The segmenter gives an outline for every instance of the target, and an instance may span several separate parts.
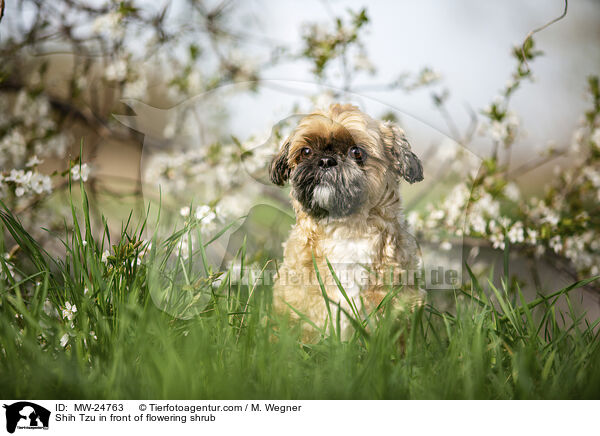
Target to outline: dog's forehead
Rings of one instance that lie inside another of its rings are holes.
[[[349,131],[342,127],[332,129],[323,131],[324,130],[311,131],[303,132],[300,136],[300,141],[317,149],[331,148],[338,149],[345,149],[355,144],[355,140]]]
[[[364,119],[336,119],[318,114],[314,114],[303,119],[299,124],[295,132],[291,146],[292,151],[296,151],[306,146],[309,146],[315,149],[332,148],[344,151],[352,146],[357,145],[370,149],[376,147],[377,140],[373,136],[368,130]]]

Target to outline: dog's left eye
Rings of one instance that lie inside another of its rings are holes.
[[[312,153],[312,149],[308,147],[305,147],[301,149],[301,154],[304,156],[308,156]]]
[[[364,155],[363,151],[358,147],[351,147],[349,151],[349,156],[353,158],[354,159],[359,161],[363,159]]]

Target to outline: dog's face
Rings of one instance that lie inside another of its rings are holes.
[[[289,180],[292,187],[292,195],[307,214],[316,219],[327,218],[342,218],[350,216],[374,205],[382,197],[391,182],[397,184],[400,177],[412,183],[423,179],[421,162],[412,152],[402,132],[396,126],[376,121],[353,106],[336,104],[331,106],[327,112],[316,112],[303,118],[271,162],[270,177],[274,184],[282,185]]]

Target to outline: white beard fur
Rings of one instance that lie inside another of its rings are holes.
[[[326,210],[330,210],[330,204],[331,198],[334,193],[334,189],[328,185],[319,184],[314,188],[313,192],[312,201],[313,205],[315,205]]]

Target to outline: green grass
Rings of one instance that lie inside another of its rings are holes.
[[[300,344],[298,326],[290,326],[270,313],[270,288],[266,286],[241,286],[224,273],[216,287],[217,270],[208,263],[203,249],[198,249],[186,260],[176,255],[175,244],[180,236],[197,231],[192,225],[161,242],[156,238],[139,265],[136,260],[147,244],[140,241],[151,223],[126,223],[106,262],[102,262],[102,254],[111,244],[107,229],[97,241],[92,236],[86,195],[78,212],[73,206],[74,231],[63,238],[64,256],[58,259],[46,254],[6,208],[1,212],[1,226],[20,247],[20,261],[12,273],[3,259],[0,264],[4,277],[0,282],[0,391],[3,398],[126,398],[302,399],[581,398],[600,398],[600,350],[597,323],[590,324],[573,310],[561,314],[555,305],[560,298],[569,301],[569,291],[592,280],[582,281],[527,303],[518,289],[510,289],[502,283],[487,296],[474,276],[466,288],[455,292],[452,312],[441,312],[433,305],[427,305],[399,319],[368,320],[368,329],[359,328],[351,341],[341,342],[336,335],[323,338],[318,344]],[[60,314],[67,301],[77,307],[72,323]],[[6,251],[5,242],[0,239],[0,251]],[[244,260],[244,249],[238,255]]]

